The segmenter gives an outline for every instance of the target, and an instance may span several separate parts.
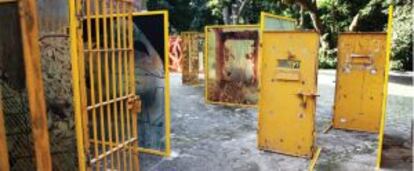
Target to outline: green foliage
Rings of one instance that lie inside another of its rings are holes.
[[[413,31],[412,4],[411,0],[396,2],[395,7],[393,26],[393,32],[392,55],[392,60],[393,58],[392,67],[393,69],[402,70],[413,70],[413,35]]]
[[[387,19],[387,11],[390,1],[380,0],[317,0],[317,13],[324,29],[322,34],[324,46],[320,48],[320,68],[334,68],[336,64],[337,41],[337,37],[340,32],[344,32],[348,30],[355,17],[359,16],[353,31],[386,31]],[[237,0],[148,0],[147,4],[148,10],[168,9],[170,13],[170,21],[174,32],[193,30],[203,31],[204,25],[223,24],[223,8],[231,6]],[[392,0],[395,5],[394,20],[394,32],[392,53],[393,65],[393,69],[406,70],[412,70],[412,41],[413,37],[412,20],[412,0]],[[255,24],[259,23],[260,12],[263,11],[279,15],[287,16],[299,20],[301,16],[300,11],[299,0],[249,0],[239,17],[242,24]],[[313,29],[313,22],[308,11],[304,12],[302,29]],[[310,2],[313,0],[306,0]]]

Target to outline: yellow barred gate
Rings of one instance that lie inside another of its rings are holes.
[[[134,61],[133,32],[132,16],[133,12],[132,2],[124,0],[109,0],[105,1],[91,0],[76,0],[70,1],[70,20],[73,85],[75,102],[75,117],[79,164],[79,170],[139,170],[137,130],[137,114],[140,109],[140,100],[135,94]]]

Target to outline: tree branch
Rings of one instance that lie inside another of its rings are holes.
[[[301,8],[308,11],[311,17],[312,21],[312,23],[314,27],[317,32],[322,33],[324,32],[324,29],[321,21],[319,17],[318,12],[316,1],[306,0],[296,0],[296,3],[301,6]]]

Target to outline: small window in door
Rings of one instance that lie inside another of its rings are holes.
[[[299,81],[300,79],[300,62],[299,60],[285,59],[278,59],[277,64],[276,78],[277,80],[290,81]]]
[[[277,64],[278,66],[277,67],[281,69],[293,69],[297,70],[300,69],[300,62],[299,60],[283,59],[278,59],[278,64]]]

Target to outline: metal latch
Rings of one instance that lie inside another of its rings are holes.
[[[141,112],[141,101],[139,96],[135,95],[130,97],[129,97],[127,101],[127,107],[129,111],[130,109],[132,113],[137,113]]]
[[[297,94],[302,100],[302,105],[305,109],[307,105],[307,98],[313,98],[313,99],[320,96],[319,94],[315,93],[308,93],[300,92]]]

